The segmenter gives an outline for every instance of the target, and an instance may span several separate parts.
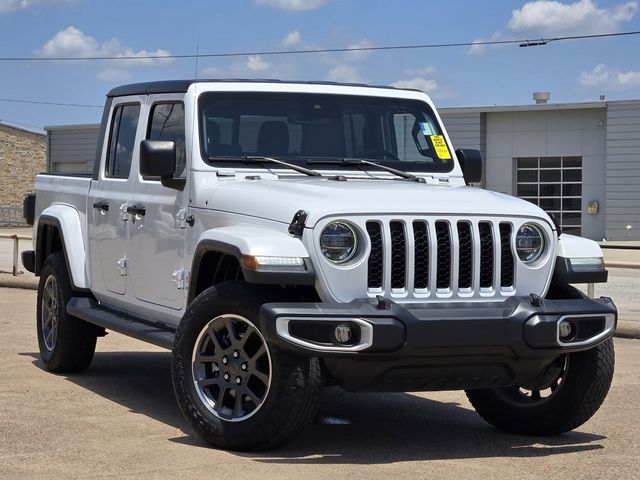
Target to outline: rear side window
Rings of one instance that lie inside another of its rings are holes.
[[[151,113],[147,138],[151,140],[172,141],[175,143],[176,153],[176,170],[173,176],[177,178],[184,177],[185,166],[186,162],[185,147],[184,104],[177,102],[172,103],[158,103],[154,105]]]
[[[116,178],[128,178],[130,171],[140,108],[139,104],[118,105],[113,113],[105,173],[107,177]]]

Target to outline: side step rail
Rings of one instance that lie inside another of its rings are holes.
[[[83,320],[101,327],[171,350],[173,346],[175,331],[167,327],[152,323],[134,316],[112,310],[99,304],[95,299],[86,297],[72,297],[69,301],[66,308],[68,313]]]

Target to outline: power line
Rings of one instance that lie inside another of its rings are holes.
[[[53,102],[39,101],[35,101],[20,99],[16,99],[0,98],[1,103],[2,102],[18,103],[31,104],[43,105],[62,106],[76,107],[91,108],[103,108],[103,105],[93,105],[85,104],[65,103]]]
[[[74,61],[129,60],[152,59],[158,60],[167,59],[219,58],[230,57],[243,57],[255,55],[267,56],[274,55],[289,55],[375,51],[426,49],[460,47],[510,45],[516,44],[520,46],[539,46],[554,42],[638,35],[640,31],[623,32],[585,35],[563,36],[549,38],[482,41],[451,43],[399,45],[360,47],[327,48],[317,49],[286,50],[268,51],[234,52],[172,55],[87,56],[83,57],[0,57],[0,61]]]

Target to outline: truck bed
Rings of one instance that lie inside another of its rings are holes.
[[[36,176],[35,184],[36,198],[36,209],[35,207],[36,218],[39,217],[44,209],[52,205],[59,204],[71,206],[77,210],[82,221],[81,224],[86,229],[87,199],[91,182],[91,177],[87,175],[72,175],[50,174],[43,173]],[[83,232],[83,238],[87,239],[86,232]]]

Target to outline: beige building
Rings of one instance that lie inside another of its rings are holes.
[[[14,220],[21,221],[22,217],[21,210],[15,209],[22,206],[23,195],[28,192],[33,190],[35,175],[46,170],[46,133],[29,130],[0,122],[0,223],[15,223]]]

